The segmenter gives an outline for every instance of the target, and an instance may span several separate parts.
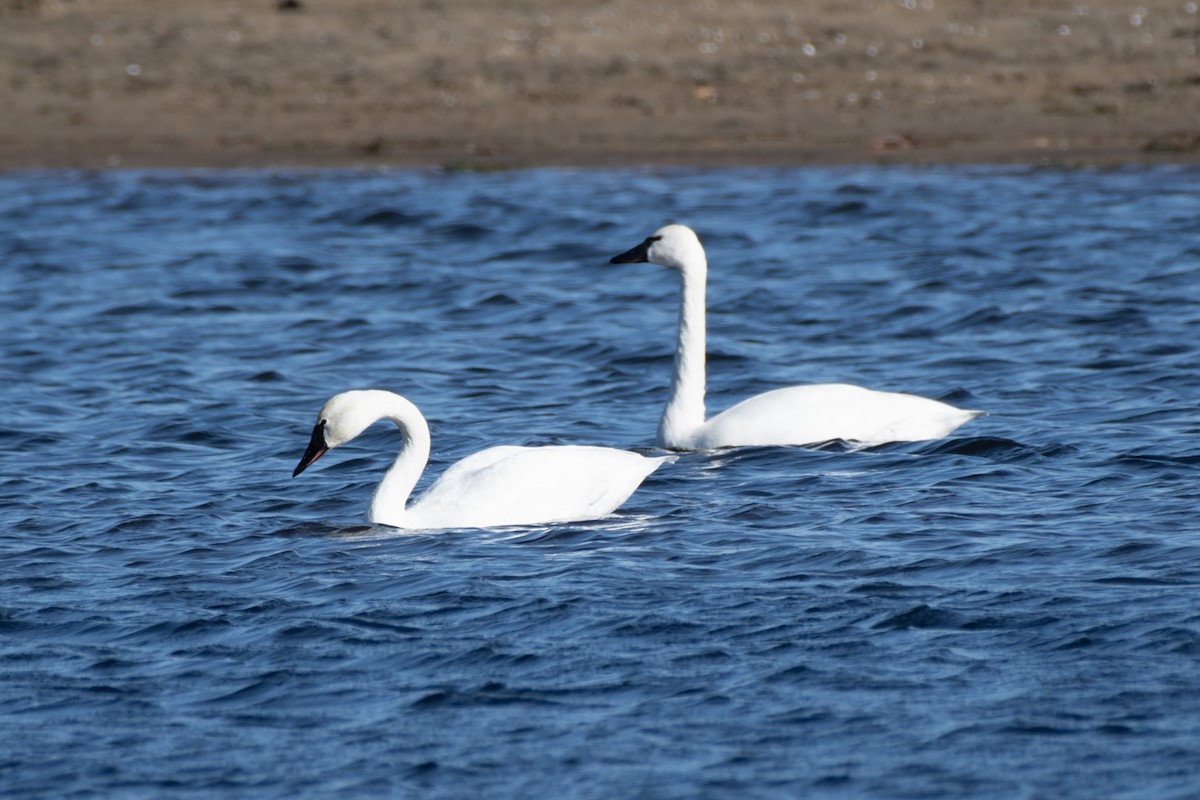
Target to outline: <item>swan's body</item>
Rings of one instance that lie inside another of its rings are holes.
[[[611,263],[650,262],[675,269],[680,273],[682,294],[671,393],[658,427],[658,442],[663,447],[682,451],[757,445],[803,445],[838,439],[866,444],[942,438],[982,412],[962,410],[938,401],[908,394],[877,391],[844,384],[815,384],[778,389],[749,398],[710,419],[705,420],[705,297],[707,269],[706,255],[695,233],[684,225],[667,225],[633,249],[611,259]]]
[[[389,420],[398,426],[404,438],[402,450],[376,490],[368,516],[372,523],[420,529],[492,527],[586,520],[606,516],[618,508],[667,457],[649,458],[627,451],[593,446],[491,447],[453,464],[421,497],[409,505],[408,499],[427,462],[430,450],[430,437],[427,423],[415,405],[397,394],[380,390],[360,390],[335,395],[322,408],[308,448],[292,475],[296,476],[328,450],[352,440],[378,420]]]

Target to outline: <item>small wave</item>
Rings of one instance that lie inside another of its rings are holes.
[[[888,617],[875,623],[871,628],[878,629],[962,629],[965,624],[964,618],[956,613],[941,610],[922,604],[903,612]]]
[[[1027,445],[1020,442],[1000,437],[981,436],[983,437],[963,437],[941,440],[919,447],[917,451],[927,455],[963,455],[982,458],[1002,462],[1009,462],[1037,458],[1054,458],[1074,454],[1076,448],[1057,444],[1037,446]]]
[[[482,706],[538,706],[553,707],[559,705],[558,701],[535,690],[509,688],[500,682],[488,682],[475,689],[459,689],[455,688],[432,691],[412,702],[411,707],[415,709],[424,709],[437,707],[470,708]]]
[[[375,209],[354,208],[342,210],[318,219],[319,224],[337,224],[358,227],[376,227],[388,229],[415,227],[426,224],[430,218],[426,215],[408,213],[391,208]]]
[[[1157,470],[1163,467],[1184,467],[1193,468],[1200,467],[1200,455],[1190,455],[1186,456],[1142,453],[1127,453],[1116,456],[1108,462],[1116,466],[1127,466],[1145,470]]]
[[[493,235],[493,230],[483,226],[471,223],[454,223],[433,228],[432,232],[437,237],[460,242],[475,242]]]

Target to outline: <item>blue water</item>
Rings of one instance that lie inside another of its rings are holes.
[[[1186,168],[1103,171],[836,168],[805,170],[215,173],[0,173],[0,792],[6,797],[551,797],[1186,798],[1200,794],[1200,172]],[[586,442],[650,451],[670,369],[678,285],[661,267],[605,263],[671,219],[695,226],[710,250],[709,410],[781,384],[838,381],[912,392],[991,412],[942,441],[851,451],[837,445],[688,454],[654,474],[615,517],[579,525],[401,535],[363,523],[371,490],[399,442],[383,425],[291,480],[321,403],[341,389],[378,386],[406,394],[430,419],[435,444],[430,473],[485,445]]]

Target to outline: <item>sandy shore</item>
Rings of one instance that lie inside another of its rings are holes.
[[[690,0],[683,2],[548,0],[208,0],[192,3],[139,0],[0,0],[0,167],[465,165],[784,164],[895,161],[923,163],[1005,162],[1098,164],[1200,160],[1200,13],[1191,2],[935,0]]]

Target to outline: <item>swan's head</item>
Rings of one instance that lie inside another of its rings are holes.
[[[293,473],[293,477],[297,476],[326,452],[355,438],[380,418],[382,405],[390,398],[395,397],[392,393],[379,390],[356,390],[341,393],[327,401],[320,412],[307,449]]]
[[[685,225],[672,224],[661,228],[637,246],[611,259],[610,263],[616,264],[627,263],[643,263],[647,262],[682,270],[706,265],[704,250],[695,232]]]

